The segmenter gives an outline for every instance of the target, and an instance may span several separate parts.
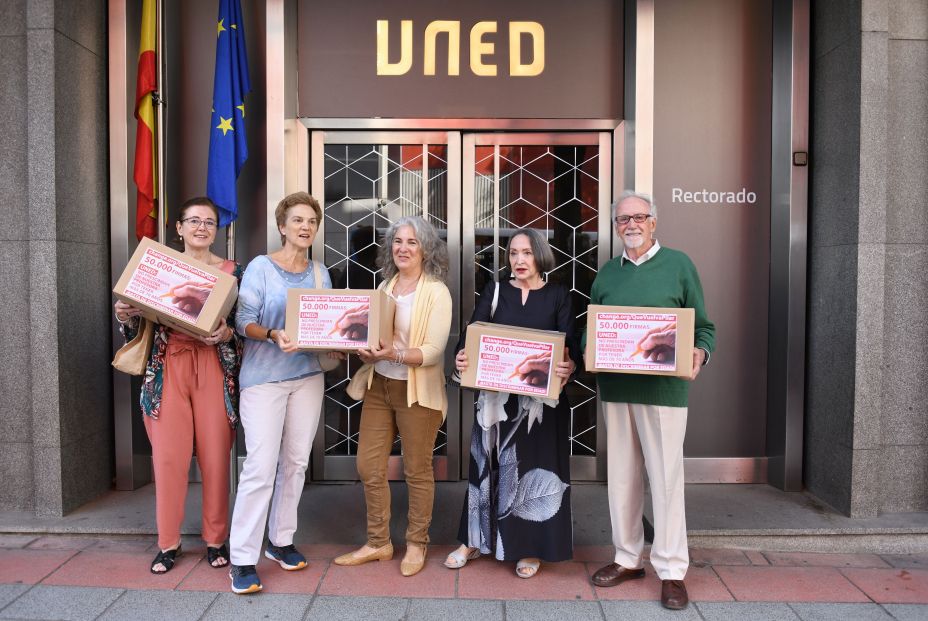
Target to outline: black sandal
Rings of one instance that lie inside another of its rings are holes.
[[[220,545],[222,546],[216,547],[207,546],[207,560],[211,567],[216,568],[223,568],[229,565],[229,555],[228,550],[225,544]],[[225,561],[225,562],[219,565],[214,564],[216,561],[221,559]]]
[[[169,571],[174,567],[176,558],[182,554],[181,547],[179,546],[175,549],[163,551],[159,551],[151,565],[151,573],[158,575],[167,573]],[[159,571],[154,568],[159,564],[163,565],[165,567],[164,571]]]

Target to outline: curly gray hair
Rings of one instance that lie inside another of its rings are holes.
[[[385,233],[378,254],[377,263],[382,269],[383,278],[388,281],[399,272],[392,258],[392,241],[401,227],[408,226],[412,228],[416,238],[420,245],[423,259],[422,265],[424,273],[438,280],[444,281],[448,273],[449,261],[447,245],[440,237],[434,226],[420,216],[404,216],[392,223]]]

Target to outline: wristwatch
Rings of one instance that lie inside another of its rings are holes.
[[[272,333],[273,329],[268,329],[266,333],[266,340],[267,340],[272,343],[276,343],[272,337]]]

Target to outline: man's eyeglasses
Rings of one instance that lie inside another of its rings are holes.
[[[619,225],[624,225],[628,224],[630,220],[634,220],[638,224],[644,223],[648,218],[652,217],[651,214],[645,214],[639,213],[631,216],[627,215],[621,215],[614,218],[615,223]]]
[[[192,217],[181,220],[181,222],[189,224],[192,228],[197,229],[202,225],[209,230],[216,228],[217,224],[216,220],[208,219],[203,220],[197,217]]]

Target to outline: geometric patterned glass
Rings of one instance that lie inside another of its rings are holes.
[[[386,228],[399,217],[410,215],[425,216],[445,239],[447,231],[447,145],[429,145],[325,144],[324,149],[324,262],[330,272],[334,288],[374,289],[382,280],[376,261]],[[362,403],[349,398],[345,390],[352,375],[362,364],[357,356],[350,356],[347,363],[326,374],[324,409],[325,455],[340,456],[356,455]],[[447,451],[447,435],[444,423],[436,440],[435,454],[444,455]],[[401,454],[398,437],[393,446],[392,455]]]
[[[597,271],[599,201],[599,146],[569,146],[507,145],[498,147],[491,145],[477,145],[475,149],[475,186],[474,190],[475,234],[475,301],[489,281],[510,277],[505,249],[512,234],[519,228],[528,227],[542,232],[550,243],[556,262],[555,268],[545,276],[548,281],[563,284],[571,291],[576,329],[580,334],[585,324],[591,286]],[[581,370],[566,388],[571,403],[570,446],[572,455],[591,456],[596,455],[596,396],[595,377]],[[496,192],[500,197],[496,213]],[[495,173],[498,165],[498,180]]]

